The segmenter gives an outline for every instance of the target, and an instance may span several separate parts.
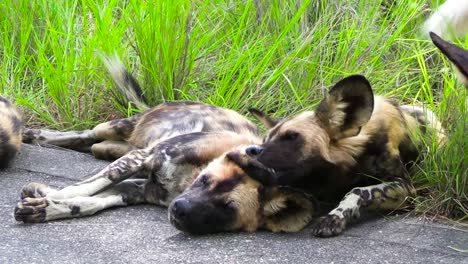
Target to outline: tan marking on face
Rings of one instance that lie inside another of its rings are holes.
[[[232,162],[230,161],[223,155],[210,163],[200,174],[201,175],[206,174],[210,176],[210,183],[209,190],[213,190],[219,184],[224,181],[232,179],[234,177],[241,177],[241,179],[231,191],[221,194],[220,194],[225,202],[233,201],[236,208],[237,219],[232,229],[239,229],[247,231],[253,231],[259,228],[260,222],[260,215],[258,214],[260,205],[258,199],[258,189],[261,185],[246,175],[244,171]]]

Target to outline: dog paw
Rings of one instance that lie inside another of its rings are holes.
[[[320,218],[313,229],[313,235],[319,237],[327,237],[336,236],[342,233],[346,227],[346,223],[345,219],[337,215],[331,214],[330,214]]]
[[[49,204],[48,200],[45,198],[26,198],[17,204],[14,210],[14,216],[16,220],[21,222],[28,223],[38,223],[46,221],[46,209]]]
[[[38,129],[29,129],[25,128],[22,134],[22,140],[24,143],[31,144],[38,143],[38,139],[40,135],[41,131]]]
[[[28,198],[40,198],[44,197],[53,190],[48,186],[44,184],[32,182],[33,183],[29,183],[22,187],[21,194],[21,199]]]

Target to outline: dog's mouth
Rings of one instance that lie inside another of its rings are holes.
[[[251,165],[261,170],[268,172],[271,176],[275,176],[276,174],[276,169],[269,167],[266,166],[262,163],[256,159],[251,158],[251,162],[250,160]]]

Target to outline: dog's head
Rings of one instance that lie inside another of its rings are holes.
[[[169,208],[169,218],[172,224],[181,231],[197,234],[239,230],[246,231],[252,231],[262,228],[276,232],[293,232],[298,231],[305,227],[313,217],[314,207],[311,197],[300,191],[283,187],[267,187],[249,177],[250,173],[268,173],[263,166],[245,154],[246,147],[240,147],[226,153],[213,161],[198,175],[191,185],[181,195],[174,199]]]
[[[347,157],[340,157],[340,152],[334,150],[342,147],[339,143],[359,134],[360,130],[369,120],[373,112],[374,100],[372,89],[365,77],[358,75],[345,78],[332,87],[327,96],[320,103],[315,111],[303,112],[291,118],[275,122],[274,119],[268,118],[258,110],[251,112],[267,126],[271,127],[262,145],[249,147],[246,151],[249,155],[268,169],[274,171],[273,176],[254,174],[255,178],[259,180],[264,184],[275,184],[300,187],[306,177],[308,181],[313,183],[317,186],[324,186],[332,177],[330,168],[341,162],[346,162]]]

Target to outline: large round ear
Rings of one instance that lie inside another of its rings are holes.
[[[374,98],[371,86],[367,79],[363,76],[359,75],[354,75],[343,79],[332,87],[325,99],[322,100],[316,110],[316,115],[330,135],[334,139],[338,139],[357,135],[360,131],[361,127],[367,123],[372,115],[374,104]]]
[[[273,232],[298,232],[307,226],[313,218],[315,212],[316,204],[315,200],[309,195],[299,190],[287,187],[280,187],[276,188],[267,188],[264,192],[264,203],[263,208],[264,228]]]
[[[248,111],[257,119],[268,129],[273,128],[276,124],[280,122],[280,120],[269,116],[267,114],[260,110],[255,108],[249,108]]]
[[[432,32],[429,32],[432,41],[445,56],[455,65],[462,75],[464,84],[468,87],[468,50],[466,50],[446,41],[441,38],[436,34]]]

